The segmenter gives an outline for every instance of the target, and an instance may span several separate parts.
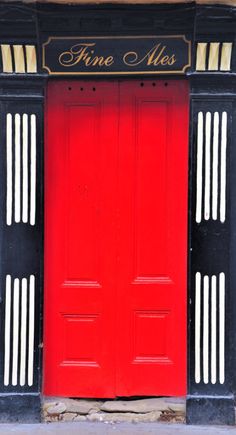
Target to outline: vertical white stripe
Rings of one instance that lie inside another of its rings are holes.
[[[32,114],[34,115],[31,115],[31,163],[30,167],[31,175],[30,196],[30,225],[35,225],[36,202],[36,115]]]
[[[205,186],[204,207],[204,217],[207,221],[210,217],[210,157],[211,159],[210,155],[211,129],[211,113],[207,111],[206,115],[205,126]]]
[[[23,151],[22,150],[23,170],[23,187],[22,196],[23,194],[22,203],[22,221],[25,223],[29,222],[28,221],[28,116],[27,114],[23,114],[23,141],[22,145]]]
[[[225,381],[225,275],[224,273],[220,273],[219,278],[219,381],[222,385]]]
[[[220,220],[222,223],[225,222],[226,210],[226,158],[227,136],[227,113],[223,111],[222,116],[222,126],[221,147],[221,167],[220,188]]]
[[[219,113],[215,111],[214,115],[214,119],[213,138],[213,153],[212,174],[212,216],[213,220],[217,220],[218,197],[218,159],[219,137]]]
[[[214,274],[211,279],[211,380],[212,384],[216,384],[216,319],[217,321],[216,314],[216,277]]]
[[[201,275],[198,271],[195,276],[195,381],[196,383],[200,383],[201,379],[200,362],[200,336],[201,318],[200,320],[201,312]]]
[[[23,277],[22,282],[21,304],[21,344],[20,365],[20,385],[23,386],[25,385],[26,371],[26,336],[27,314],[27,279]]]
[[[9,385],[9,381],[10,359],[10,335],[11,307],[11,276],[7,274],[6,279],[6,289],[5,310],[5,344],[4,365],[4,385],[7,386]]]
[[[6,146],[7,174],[6,198],[6,221],[7,225],[11,225],[12,223],[12,115],[8,112],[6,119]]]
[[[204,277],[203,298],[203,380],[206,385],[209,381],[209,278],[206,274]]]
[[[28,385],[31,386],[33,385],[33,375],[34,353],[34,339],[35,317],[35,278],[32,274],[30,277],[29,292],[29,333],[28,354]]]
[[[21,159],[20,138],[20,127],[21,123],[20,116],[21,115],[17,114],[15,116],[15,199],[15,222],[18,223],[20,222],[20,212],[21,206],[20,208],[21,200],[21,192],[20,188],[21,182],[21,169],[20,165]]]
[[[199,111],[198,115],[198,119],[197,138],[197,159],[196,190],[196,223],[200,223],[202,219],[202,170],[203,148],[203,113]]]
[[[18,361],[19,329],[19,280],[17,277],[14,281],[14,288],[13,315],[13,347],[12,368],[12,384],[13,386],[17,385],[18,365]]]

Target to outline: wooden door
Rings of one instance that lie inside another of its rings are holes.
[[[129,82],[83,82],[73,81],[53,82],[49,83],[46,121],[45,182],[45,344],[44,394],[83,397],[108,397],[142,395],[183,395],[186,390],[186,268],[188,93],[185,81],[135,81]]]
[[[186,390],[186,287],[187,201],[188,92],[185,81],[135,82],[131,87],[129,82],[121,83],[120,88],[119,188],[120,225],[119,234],[119,262],[117,279],[119,292],[117,311],[120,315],[117,327],[117,395],[184,395]]]

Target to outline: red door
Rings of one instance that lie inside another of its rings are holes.
[[[187,154],[188,132],[188,88],[185,81],[135,81],[120,82],[81,82],[75,81],[51,82],[48,89],[46,128],[46,141],[45,285],[44,394],[52,395],[87,397],[106,397],[144,395],[184,395],[186,391],[186,256],[187,234]]]

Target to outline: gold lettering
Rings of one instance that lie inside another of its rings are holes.
[[[102,56],[96,56],[86,65],[91,66],[89,65],[93,66],[97,66],[96,65],[100,66],[104,66],[105,64],[105,58]]]
[[[96,42],[83,42],[75,45],[60,54],[58,59],[60,64],[65,67],[72,67],[78,64],[82,64],[86,67],[108,67],[114,64],[115,61],[112,55],[105,56],[96,54]],[[123,56],[123,61],[126,66],[131,67],[136,67],[142,64],[149,66],[171,66],[175,64],[177,60],[175,54],[168,53],[169,50],[167,46],[160,43],[158,43],[143,55],[141,55],[136,51],[128,51]]]
[[[174,54],[169,58],[168,65],[171,66],[176,62],[176,60],[175,55]]]
[[[160,60],[160,64],[164,66],[168,64],[169,58],[169,56],[165,56]]]
[[[159,43],[150,49],[144,56],[140,58],[137,52],[133,51],[130,51],[124,54],[123,59],[124,64],[130,67],[135,67],[141,64],[145,61],[147,66],[151,66],[152,65],[156,66],[161,65],[163,66],[168,65],[173,65],[176,61],[175,55],[174,54],[170,56],[166,54],[165,53],[167,48],[165,45],[163,46]]]
[[[137,52],[132,51],[125,53],[124,57],[123,55],[123,60],[126,65],[129,66],[137,66],[144,62],[145,59],[147,59],[147,65],[150,65],[155,64],[156,60],[154,57],[161,44],[157,44],[157,45],[150,49],[143,57],[139,59]],[[158,55],[158,59],[162,53],[164,49],[164,46],[161,51]]]
[[[109,66],[113,64],[114,60],[113,56],[106,56],[108,57],[94,55],[95,51],[91,49],[97,45],[94,43],[80,43],[82,44],[77,44],[71,47],[71,49],[60,54],[59,58],[59,62],[62,66],[67,67],[75,66],[76,64],[83,63],[86,67],[91,66]]]
[[[139,55],[135,52],[130,51],[130,52],[125,53],[123,57],[123,62],[128,66],[136,66],[140,63],[141,63],[143,59],[137,63],[138,56]],[[131,59],[126,59],[130,57],[131,57]]]
[[[158,50],[161,44],[158,44],[157,46],[152,49],[151,57],[150,55],[149,58],[147,65],[152,65],[153,63],[156,67],[159,63],[159,61],[161,57],[164,52],[166,47],[165,46],[161,48],[161,50],[157,53]],[[157,54],[156,58],[153,57]]]
[[[78,64],[81,60],[85,61],[88,55],[87,50],[89,47],[93,47],[96,43],[88,43],[86,44],[78,44],[74,46],[68,51],[61,53],[59,57],[59,63],[64,66],[66,67],[70,67],[75,65]]]
[[[113,56],[108,56],[105,60],[104,62],[106,66],[109,66],[113,64],[114,62],[114,60]]]

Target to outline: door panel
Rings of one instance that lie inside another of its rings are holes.
[[[70,396],[107,397],[141,395],[181,395],[186,393],[186,277],[187,189],[188,97],[188,88],[184,81],[135,81],[129,82],[80,82],[76,81],[50,82],[48,92],[46,147],[45,282],[45,394]]]
[[[118,135],[118,99],[117,84],[90,84],[74,82],[54,82],[49,85],[48,94],[46,164],[45,265],[45,380],[44,393],[68,396],[104,396],[111,397],[115,396],[114,377],[114,307],[114,283],[116,255],[116,248],[114,227],[115,215],[115,198],[117,163]]]
[[[147,81],[141,87],[139,81],[131,86],[128,82],[120,84],[120,145],[119,162],[119,196],[120,212],[119,249],[120,255],[118,269],[123,272],[118,274],[118,312],[122,313],[120,320],[120,326],[117,330],[117,395],[182,395],[186,393],[186,270],[187,186],[188,99],[186,82],[170,81],[166,87],[164,80],[154,83]]]

